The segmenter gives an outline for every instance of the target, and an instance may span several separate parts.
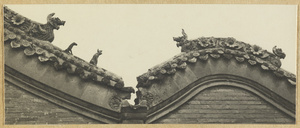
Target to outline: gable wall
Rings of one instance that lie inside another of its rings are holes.
[[[192,124],[201,123],[295,123],[295,119],[285,114],[270,104],[253,94],[245,90],[233,87],[221,86],[209,88],[201,92],[184,104],[170,113],[154,122],[152,123],[169,123],[173,124],[180,123],[178,124],[187,123],[194,123]]]
[[[34,95],[20,88],[6,82],[5,85],[5,124],[97,124],[102,123],[97,121],[81,115],[54,104],[48,101]]]

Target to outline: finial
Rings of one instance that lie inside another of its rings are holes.
[[[274,54],[280,58],[283,59],[287,56],[286,55],[282,50],[281,48],[277,48],[277,46],[274,46],[273,49],[272,49]]]

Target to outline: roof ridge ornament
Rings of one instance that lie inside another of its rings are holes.
[[[58,17],[52,17],[56,14],[54,13],[52,13],[47,16],[47,22],[46,24],[42,24],[37,22],[35,22],[15,12],[11,10],[5,6],[4,9],[4,21],[5,21],[10,24],[13,28],[13,29],[17,29],[21,30],[25,32],[25,34],[29,35],[29,36],[37,38],[37,39],[46,41],[53,42],[54,38],[54,34],[53,30],[55,29],[58,30],[62,24],[64,27],[65,21],[60,20]]]
[[[235,50],[238,52],[232,52],[238,54],[238,59],[241,60],[240,56],[242,55],[240,54],[247,56],[247,58],[251,56],[251,58],[257,58],[265,60],[269,62],[274,66],[278,68],[282,67],[281,66],[281,62],[280,59],[284,59],[286,55],[283,53],[282,49],[276,47],[273,47],[273,54],[261,48],[260,46],[256,45],[252,45],[244,43],[245,42],[238,41],[234,38],[233,37],[223,38],[205,37],[201,37],[197,39],[191,40],[187,40],[187,35],[184,30],[183,28],[182,31],[182,35],[184,36],[177,37],[173,37],[174,41],[178,42],[177,43],[176,46],[181,48],[181,52],[188,52],[193,51],[204,50],[208,52],[212,52],[216,50],[210,51],[213,49],[222,49],[225,53],[229,53],[233,54],[229,51]],[[215,56],[215,54],[212,55]]]
[[[102,50],[97,49],[97,53],[95,53],[90,61],[90,64],[97,65],[98,61],[98,58],[101,54],[102,56]]]
[[[282,50],[281,48],[277,48],[277,46],[274,46],[272,50],[275,55],[282,59],[283,59],[287,56],[286,55]]]
[[[73,55],[72,50],[73,46],[77,46],[77,43],[74,42],[68,46],[68,48],[63,51],[67,53],[68,53],[72,55]]]
[[[54,33],[53,31],[54,29],[59,30],[60,26],[65,24],[65,21],[60,20],[58,17],[52,17],[56,14],[54,13],[52,13],[47,16],[47,23],[45,24],[31,24],[31,25],[28,31],[30,35],[38,39],[47,41],[52,42],[54,39]]]
[[[188,42],[187,38],[188,40],[188,37],[183,28],[182,31],[182,35],[184,36],[174,37],[173,36],[173,40],[177,42],[176,46],[179,47],[183,45],[187,40]]]

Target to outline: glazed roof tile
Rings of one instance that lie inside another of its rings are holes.
[[[234,58],[236,61],[241,62],[249,63],[251,65],[259,65],[262,70],[267,70],[271,71],[278,77],[283,77],[289,82],[293,85],[296,85],[296,75],[289,72],[281,68],[281,63],[280,59],[284,58],[285,55],[280,48],[276,48],[276,45],[273,49],[273,54],[267,51],[256,45],[251,45],[235,39],[231,37],[227,38],[203,37],[197,38],[199,39],[189,40],[187,39],[187,35],[183,32],[183,36],[174,38],[177,43],[177,47],[181,47],[181,53],[175,56],[171,59],[153,67],[143,74],[137,77],[138,84],[137,87],[145,87],[150,86],[154,83],[164,79],[166,76],[175,74],[179,70],[183,70],[190,64],[195,63],[198,61],[206,61],[210,57],[216,59],[220,58],[224,58],[229,59]]]
[[[26,31],[28,26],[25,25],[32,24],[40,24],[25,17],[11,10],[4,6],[4,14],[5,18],[4,23],[4,43],[10,43],[11,48],[18,49],[23,49],[25,55],[30,56],[36,56],[40,62],[45,63],[51,63],[51,65],[55,67],[56,70],[64,70],[70,74],[76,74],[81,78],[85,80],[90,80],[95,82],[101,84],[107,85],[123,91],[134,93],[134,89],[131,87],[124,87],[124,82],[121,77],[113,73],[89,63],[80,58],[70,54],[65,53],[62,49],[52,44],[48,41],[38,39],[33,37]],[[19,19],[17,23],[13,19],[13,17],[18,16]],[[23,23],[20,22],[23,21]]]

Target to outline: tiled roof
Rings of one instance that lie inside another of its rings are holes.
[[[281,63],[280,59],[284,58],[285,55],[280,48],[276,48],[276,45],[273,49],[273,54],[267,51],[256,45],[251,45],[235,39],[231,37],[226,38],[203,37],[196,39],[192,40],[188,40],[186,35],[183,29],[183,36],[174,38],[177,43],[177,47],[181,47],[182,52],[174,57],[170,60],[156,66],[148,70],[148,72],[141,75],[137,77],[138,83],[137,87],[144,87],[149,86],[153,83],[162,80],[166,76],[175,74],[177,70],[184,70],[188,64],[195,63],[198,61],[206,61],[210,57],[216,59],[220,58],[224,58],[229,59],[234,58],[236,61],[241,62],[249,63],[251,65],[260,65],[261,69],[265,70],[269,70],[273,72],[277,77],[283,77],[287,79],[292,85],[296,85],[296,75],[289,72],[281,68]]]
[[[109,86],[128,92],[134,92],[134,89],[131,87],[124,87],[124,82],[121,77],[118,76],[113,73],[89,63],[73,55],[63,52],[63,50],[55,46],[48,41],[35,38],[31,36],[26,25],[31,24],[40,24],[20,15],[13,11],[5,7],[4,19],[4,43],[10,43],[11,48],[18,49],[23,49],[25,55],[30,56],[34,56],[38,57],[39,61],[43,63],[49,63],[53,66],[58,70],[64,70],[71,74],[75,74],[84,80],[90,80],[100,84],[103,84]],[[12,17],[17,17],[17,19]]]

